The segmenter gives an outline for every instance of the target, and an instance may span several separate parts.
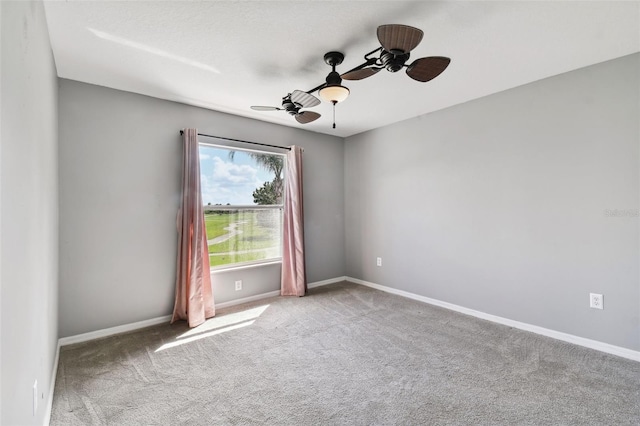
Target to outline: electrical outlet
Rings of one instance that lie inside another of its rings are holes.
[[[33,405],[33,411],[32,415],[35,416],[37,411],[38,403],[38,386],[37,381],[36,379],[33,385],[33,402],[32,407]]]
[[[599,309],[603,310],[603,295],[601,294],[590,293],[590,308]]]
[[[235,281],[235,290],[238,291],[242,290],[242,280],[239,280]]]
[[[376,265],[379,267],[382,266],[382,259],[381,257],[377,257],[376,261]]]

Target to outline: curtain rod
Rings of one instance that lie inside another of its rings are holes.
[[[292,149],[289,147],[285,147],[273,145],[254,142],[236,139],[217,136],[199,133],[196,135],[201,136],[208,137],[238,142],[250,144],[263,146],[281,149],[290,150]],[[184,131],[180,129],[180,134],[183,135]]]

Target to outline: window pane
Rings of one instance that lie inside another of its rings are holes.
[[[216,267],[241,263],[267,261],[281,258],[282,224],[282,192],[284,177],[284,159],[283,155],[232,150],[208,145],[200,145],[201,180],[208,245],[211,267]]]
[[[268,209],[214,210],[205,212],[205,223],[207,230],[208,245],[211,267],[247,262],[272,259],[281,257],[282,208]]]
[[[204,205],[251,205],[282,204],[282,194],[284,167],[284,156],[265,153],[239,151],[204,145],[200,145],[201,185]]]

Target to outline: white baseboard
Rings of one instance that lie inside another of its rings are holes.
[[[59,345],[62,346],[89,341],[113,335],[127,332],[167,322],[171,320],[171,315],[170,315],[160,317],[128,324],[113,327],[61,338],[59,340]]]
[[[629,349],[561,332],[501,317],[449,303],[408,292],[347,276],[345,280],[358,284],[386,292],[451,310],[486,320],[531,332],[548,337],[615,355],[640,362],[640,352]]]
[[[276,290],[270,292],[264,293],[257,295],[216,304],[216,308],[224,308],[254,301],[272,297],[276,297],[280,295],[280,290]],[[344,276],[315,282],[307,284],[307,288],[313,288],[331,284],[344,281],[347,279]]]
[[[276,290],[269,292],[260,294],[243,298],[221,303],[215,305],[216,309],[219,309],[237,305],[263,299],[272,297],[276,297],[280,295],[280,290]]]
[[[61,345],[58,339],[52,372],[51,377],[50,385],[44,417],[43,422],[43,426],[48,426],[50,423],[55,385],[57,374],[59,358],[60,350]]]
[[[315,282],[307,284],[307,288],[313,288],[345,281],[347,280],[347,277],[343,276],[330,279]]]

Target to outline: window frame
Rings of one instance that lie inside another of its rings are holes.
[[[267,259],[262,259],[228,264],[216,266],[210,266],[210,273],[219,272],[234,269],[239,269],[281,263],[284,243],[284,226],[283,213],[280,216],[280,256]],[[283,189],[285,188],[288,177],[286,172],[287,160],[286,154],[258,149],[250,149],[223,144],[218,144],[207,142],[203,142],[198,140],[199,147],[204,146],[221,149],[229,151],[239,151],[280,156],[283,160],[283,167],[282,171],[283,177]],[[283,190],[282,200],[282,204],[266,205],[203,205],[203,213],[208,211],[229,210],[274,210],[278,209],[284,212],[284,207],[286,194]]]

